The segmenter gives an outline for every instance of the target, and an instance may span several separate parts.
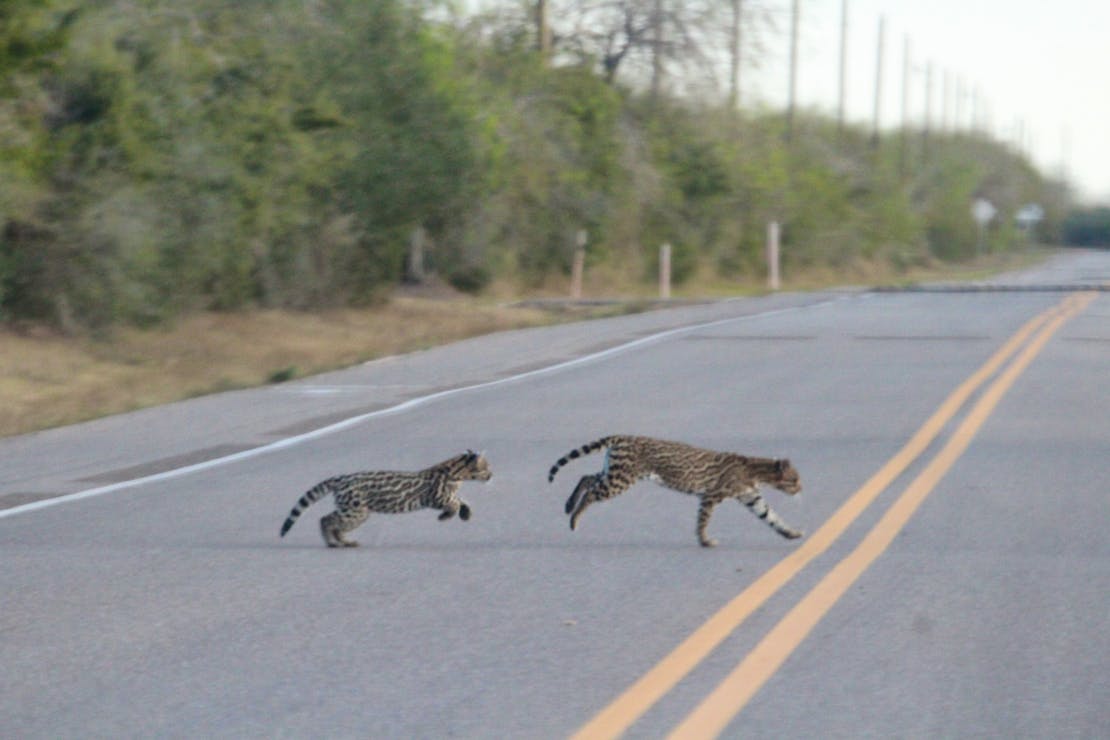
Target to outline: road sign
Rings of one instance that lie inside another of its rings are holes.
[[[994,218],[997,213],[996,209],[991,202],[983,198],[978,198],[973,203],[971,209],[973,217],[980,227],[987,225]]]
[[[1015,215],[1015,219],[1021,227],[1027,229],[1035,225],[1044,219],[1045,213],[1043,208],[1039,204],[1033,203],[1022,206]]]

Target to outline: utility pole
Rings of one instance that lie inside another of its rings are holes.
[[[846,100],[847,42],[848,18],[848,0],[842,0],[841,5],[840,53],[839,64],[839,85],[837,121],[837,133],[838,139],[842,139],[845,122]]]
[[[1071,139],[1070,127],[1066,124],[1062,126],[1061,135],[1061,150],[1060,173],[1060,179],[1066,183],[1069,179],[1070,171],[1070,161]]]
[[[941,117],[940,128],[943,133],[947,133],[950,128],[950,111],[951,89],[951,70],[945,69],[943,74],[943,78],[941,108]]]
[[[929,147],[932,122],[933,73],[933,65],[931,61],[926,65],[925,82],[925,99],[924,118],[922,136],[923,158],[927,159]]]
[[[982,95],[981,88],[977,83],[973,88],[971,94],[971,123],[972,133],[986,133],[985,113]]]
[[[743,4],[742,0],[731,0],[732,16],[732,23],[730,39],[730,78],[729,109],[734,112],[738,109],[740,102],[740,74],[742,19]]]
[[[796,93],[798,58],[799,12],[799,0],[793,0],[792,5],[790,60],[788,102],[785,137],[787,141],[792,140],[793,136],[794,119],[796,102]]]
[[[957,132],[961,128],[964,110],[964,104],[966,97],[966,92],[965,83],[963,75],[958,75],[956,83],[955,116],[954,128]]]
[[[653,102],[657,99],[660,92],[663,73],[663,61],[662,57],[663,49],[663,0],[655,0],[654,4],[652,21],[653,31],[652,72],[650,94]]]
[[[545,66],[549,63],[551,54],[551,34],[548,17],[549,0],[536,0],[537,49],[539,52]]]
[[[982,111],[982,126],[984,134],[989,136],[993,135],[994,124],[993,119],[993,112],[991,100],[981,89],[980,98],[980,103]]]
[[[909,131],[909,102],[911,70],[911,44],[909,35],[905,33],[904,37],[901,105],[901,130],[899,138],[899,173],[904,177],[906,173],[907,157],[907,142]]]
[[[1024,156],[1025,152],[1026,136],[1025,120],[1021,117],[1015,117],[1013,127],[1013,144],[1014,148],[1018,154]]]
[[[880,15],[878,29],[874,101],[872,146],[877,148],[879,141],[879,132],[881,120],[882,82],[885,27],[885,18]]]

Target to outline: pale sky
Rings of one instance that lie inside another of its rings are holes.
[[[911,126],[920,126],[924,120],[927,64],[933,68],[931,118],[934,128],[942,124],[944,79],[947,72],[950,93],[946,121],[955,123],[959,80],[968,92],[961,107],[963,126],[971,124],[971,90],[978,90],[980,128],[1028,153],[1043,173],[1068,179],[1082,201],[1110,204],[1110,0],[848,0],[847,115],[851,121],[870,126],[873,114],[879,16],[885,18],[885,45],[880,123],[886,128],[901,125],[904,42],[909,36],[913,69],[908,107]],[[801,23],[797,103],[835,117],[838,101],[841,12],[842,0],[800,0]],[[789,14],[792,0],[743,0],[746,7],[764,9],[774,16],[775,31],[762,33],[757,64],[742,70],[743,105],[785,106],[788,86]],[[515,0],[462,0],[464,7],[505,7]],[[554,12],[576,0],[550,0]]]
[[[873,114],[879,16],[885,17],[885,45],[881,108],[883,126],[899,126],[902,114],[903,49],[908,35],[913,69],[910,86],[909,117],[912,125],[922,125],[925,110],[926,64],[933,64],[932,126],[941,125],[943,78],[946,70],[951,84],[947,120],[954,122],[958,81],[962,78],[966,90],[979,89],[980,121],[996,137],[1024,148],[1044,173],[1066,176],[1083,200],[1110,203],[1110,0],[848,0],[848,62],[847,107],[849,120],[870,125]],[[841,0],[802,0],[797,103],[835,115],[839,85]],[[746,0],[776,10],[777,35],[765,36],[761,69],[746,71],[743,94],[747,101],[781,106],[787,98],[790,0]],[[971,121],[970,93],[962,106],[964,126]]]

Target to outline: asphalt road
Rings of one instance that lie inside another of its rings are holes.
[[[0,442],[0,738],[114,737],[505,737],[627,736],[826,737],[1108,737],[1110,718],[1110,296],[1050,291],[872,293],[847,291],[711,303],[575,325],[500,334],[279,386],[224,394]],[[782,540],[741,506],[720,506],[709,527],[718,548],[697,547],[694,500],[647,482],[588,511],[572,533],[561,508],[578,475],[601,469],[600,455],[575,461],[549,486],[547,467],[573,446],[616,432],[654,435],[748,454],[790,457],[802,473],[804,492],[794,499],[769,490],[765,497],[787,522],[810,533],[800,541]],[[329,502],[312,507],[284,540],[277,530],[301,492],[326,476],[362,469],[417,469],[468,448],[485,451],[495,471],[490,483],[463,485],[472,520],[438,522],[434,512],[374,517],[353,535],[363,547],[340,551],[325,549],[315,526]],[[1003,281],[1017,286],[1110,283],[1110,252],[1077,252]],[[728,623],[702,652],[687,647],[723,621]],[[843,509],[869,490],[875,496],[845,520]]]

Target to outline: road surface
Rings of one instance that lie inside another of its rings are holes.
[[[286,384],[219,395],[6,440],[0,448],[0,738],[111,737],[646,737],[1108,737],[1110,724],[1110,294],[1066,289],[1110,283],[1110,252],[1074,252],[1002,282],[1037,290],[878,293],[843,291],[725,301],[585,323],[493,335]],[[600,454],[575,461],[549,486],[547,468],[570,448],[614,432],[653,435],[746,454],[789,457],[802,473],[804,492],[793,498],[768,490],[766,500],[806,538],[784,541],[741,506],[719,506],[709,528],[719,547],[703,550],[694,539],[696,500],[646,482],[589,510],[571,533],[561,507],[578,476],[601,469]],[[324,548],[316,524],[330,503],[318,502],[283,540],[277,530],[300,493],[327,476],[358,469],[417,469],[468,448],[484,451],[495,470],[491,482],[462,486],[474,517],[438,523],[435,512],[375,517],[353,535],[363,546],[341,551]]]

